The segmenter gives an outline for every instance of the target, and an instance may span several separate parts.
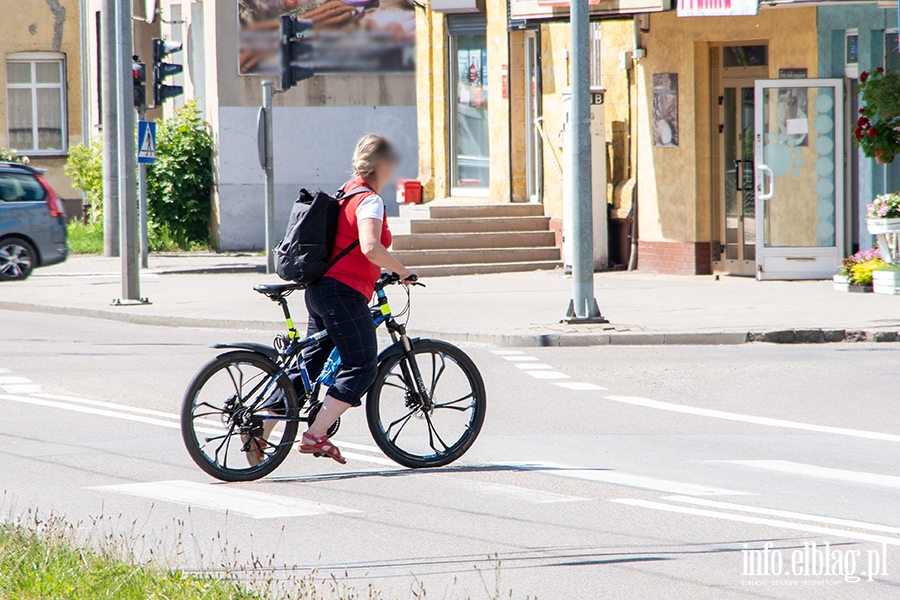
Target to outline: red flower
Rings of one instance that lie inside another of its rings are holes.
[[[879,74],[884,73],[884,68],[880,67],[878,67],[877,69],[876,67],[876,72]]]
[[[858,112],[860,115],[864,115],[865,111],[865,109],[864,108],[860,108],[858,111]]]
[[[863,72],[859,74],[859,79],[860,83],[865,83],[869,76],[869,74],[867,71],[863,71]]]
[[[859,118],[857,125],[863,129],[869,126],[870,122],[870,120],[866,117],[864,116]]]
[[[859,141],[862,137],[862,128],[858,127],[854,130],[854,137]]]
[[[875,138],[877,135],[877,130],[874,128],[870,128],[868,134],[870,138]]]

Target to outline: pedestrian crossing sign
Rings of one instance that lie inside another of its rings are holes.
[[[154,163],[156,158],[156,123],[148,121],[139,121],[138,126],[138,163]]]

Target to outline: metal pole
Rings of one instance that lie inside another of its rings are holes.
[[[102,59],[100,67],[102,102],[103,169],[103,203],[104,255],[112,257],[119,256],[119,184],[117,104],[117,55],[116,0],[104,0],[101,13],[101,21],[102,33],[100,42]]]
[[[122,301],[140,301],[140,283],[139,279],[137,225],[135,117],[133,94],[132,57],[133,53],[132,16],[132,0],[118,0],[116,13],[117,43],[117,61],[118,91],[116,107],[118,112],[119,184],[120,239],[122,290]]]
[[[141,268],[145,269],[149,268],[148,263],[149,245],[148,238],[148,212],[147,189],[147,163],[139,163],[138,168],[139,172],[138,183],[139,210],[140,224],[140,258]],[[139,121],[145,120],[145,106],[138,107],[138,115]]]
[[[572,150],[567,158],[568,166],[572,171],[572,211],[573,217],[572,264],[573,298],[570,303],[567,316],[570,322],[607,322],[601,315],[594,295],[593,274],[594,276],[591,163],[592,157],[590,102],[590,21],[588,0],[570,0],[571,58],[571,120]]]
[[[276,234],[274,228],[275,196],[274,185],[273,132],[273,99],[274,89],[272,81],[264,81],[262,85],[263,91],[263,103],[265,122],[265,173],[266,177],[265,190],[265,248],[267,259],[267,274],[275,273],[275,259],[273,247],[276,242]]]

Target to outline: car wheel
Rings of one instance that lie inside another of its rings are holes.
[[[37,255],[33,247],[23,239],[13,237],[0,240],[0,280],[25,280],[37,264]]]

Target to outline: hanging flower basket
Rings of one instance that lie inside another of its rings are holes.
[[[876,159],[879,164],[891,163],[895,155],[900,153],[900,73],[887,73],[880,67],[873,71],[861,73],[859,77],[860,84],[858,92],[862,106],[859,110],[859,117],[853,134],[856,141],[865,156]]]
[[[868,232],[874,235],[900,232],[900,192],[881,195],[876,197],[871,204],[867,205],[867,217],[866,221]]]

